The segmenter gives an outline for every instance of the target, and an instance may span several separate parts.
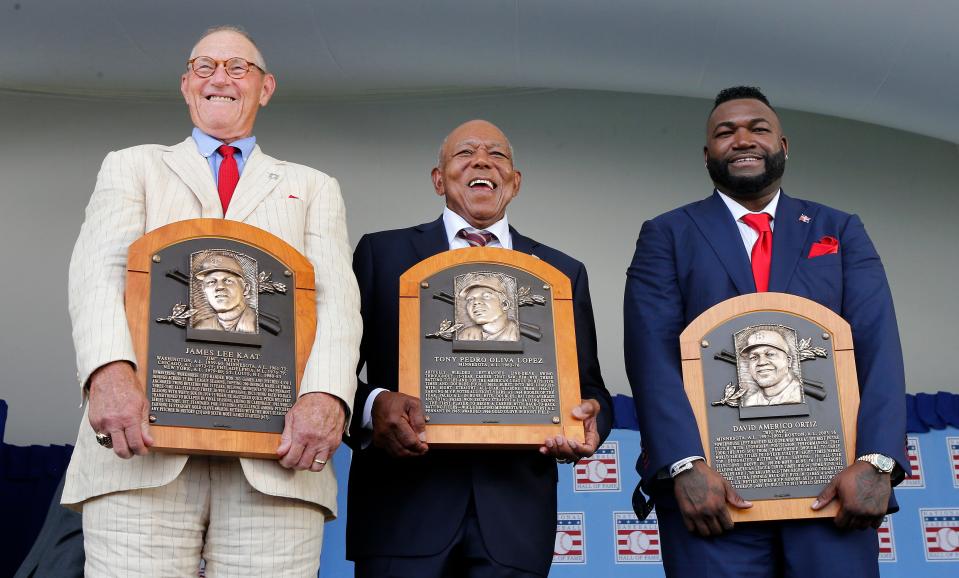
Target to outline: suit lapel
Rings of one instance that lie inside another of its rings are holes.
[[[529,238],[522,235],[511,226],[510,229],[512,244],[512,249],[535,256],[533,251],[541,244]]]
[[[186,140],[174,146],[167,152],[163,154],[163,160],[167,165],[195,195],[201,204],[203,218],[217,218],[222,216],[222,208],[209,165],[206,159],[197,152],[195,141],[189,136]]]
[[[736,223],[728,208],[715,191],[712,196],[685,209],[710,245],[740,294],[752,293],[756,290],[749,259]]]
[[[774,223],[772,260],[771,265],[769,291],[785,292],[795,270],[798,261],[802,255],[802,251],[812,227],[808,222],[799,221],[804,209],[810,218],[814,216],[814,211],[802,202],[791,198],[781,193],[776,212]]]
[[[264,198],[271,193],[284,176],[279,161],[263,153],[257,144],[246,162],[226,214],[225,218],[237,221],[244,221],[259,205]]]
[[[425,259],[444,251],[449,250],[449,243],[446,237],[446,233],[442,217],[432,222],[419,225],[414,228],[419,234],[412,237],[412,243],[419,260]]]

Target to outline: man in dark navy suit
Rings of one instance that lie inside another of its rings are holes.
[[[355,561],[357,577],[519,577],[546,576],[551,562],[555,535],[557,462],[570,462],[592,454],[609,432],[612,420],[611,400],[602,380],[596,352],[596,335],[586,272],[580,262],[522,235],[507,224],[506,206],[519,192],[522,174],[514,168],[512,149],[505,135],[489,122],[474,120],[459,126],[445,138],[432,179],[436,193],[445,198],[446,207],[440,219],[416,227],[364,235],[354,252],[354,269],[360,286],[364,331],[359,369],[366,365],[367,379],[359,384],[354,407],[364,415],[353,418],[349,442],[354,449],[349,482],[347,533],[347,557]],[[573,416],[585,422],[585,444],[559,437],[547,439],[537,451],[446,450],[429,448],[425,442],[423,416],[419,400],[398,392],[399,277],[411,266],[440,252],[471,246],[503,247],[534,255],[562,271],[571,279],[582,404],[573,409]]]
[[[779,189],[789,149],[778,116],[758,88],[737,87],[720,91],[707,123],[705,161],[715,189],[711,196],[643,223],[628,276],[624,306],[626,368],[638,411],[644,453],[639,462],[643,488],[656,502],[663,545],[664,565],[669,576],[878,576],[876,529],[887,512],[897,510],[890,488],[901,479],[907,463],[904,453],[905,423],[903,362],[891,294],[881,262],[858,217],[819,204],[788,197]],[[758,291],[789,292],[818,302],[842,316],[852,327],[861,398],[857,427],[856,462],[838,474],[809,507],[818,510],[835,499],[841,506],[835,519],[732,524],[726,507],[750,508],[724,478],[706,464],[697,425],[683,388],[678,334],[703,311],[729,298]]]

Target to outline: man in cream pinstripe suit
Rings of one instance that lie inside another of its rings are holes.
[[[324,467],[336,448],[352,413],[361,325],[357,287],[351,268],[344,207],[336,180],[314,169],[270,158],[259,149],[252,135],[257,110],[269,102],[276,85],[255,45],[243,31],[226,27],[209,30],[194,47],[180,86],[195,127],[192,137],[174,146],[146,145],[109,153],[103,163],[71,261],[69,299],[80,381],[88,400],[61,502],[83,511],[87,576],[195,575],[200,558],[206,559],[207,576],[316,576],[324,521],[335,514],[336,481],[331,467]],[[315,266],[318,328],[301,385],[300,397],[287,415],[277,461],[162,454],[149,451],[148,403],[134,375],[135,356],[124,310],[123,296],[127,247],[138,237],[167,223],[200,217],[238,220],[270,231],[306,255]],[[240,177],[232,196],[225,201],[218,197],[217,183],[230,153],[222,144],[232,145]],[[113,450],[98,446],[96,433],[111,435]]]

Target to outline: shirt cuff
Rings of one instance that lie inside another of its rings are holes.
[[[381,388],[375,388],[368,396],[363,408],[362,425],[364,429],[372,431],[373,427],[372,420],[372,407],[376,397],[381,393],[388,390]]]
[[[669,478],[675,478],[680,473],[690,468],[684,467],[693,462],[701,460],[705,462],[705,458],[701,456],[690,456],[672,464],[669,469]]]

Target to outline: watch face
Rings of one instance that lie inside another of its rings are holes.
[[[881,455],[877,455],[875,462],[878,467],[884,472],[890,472],[893,470],[895,462],[892,458],[885,456]]]

